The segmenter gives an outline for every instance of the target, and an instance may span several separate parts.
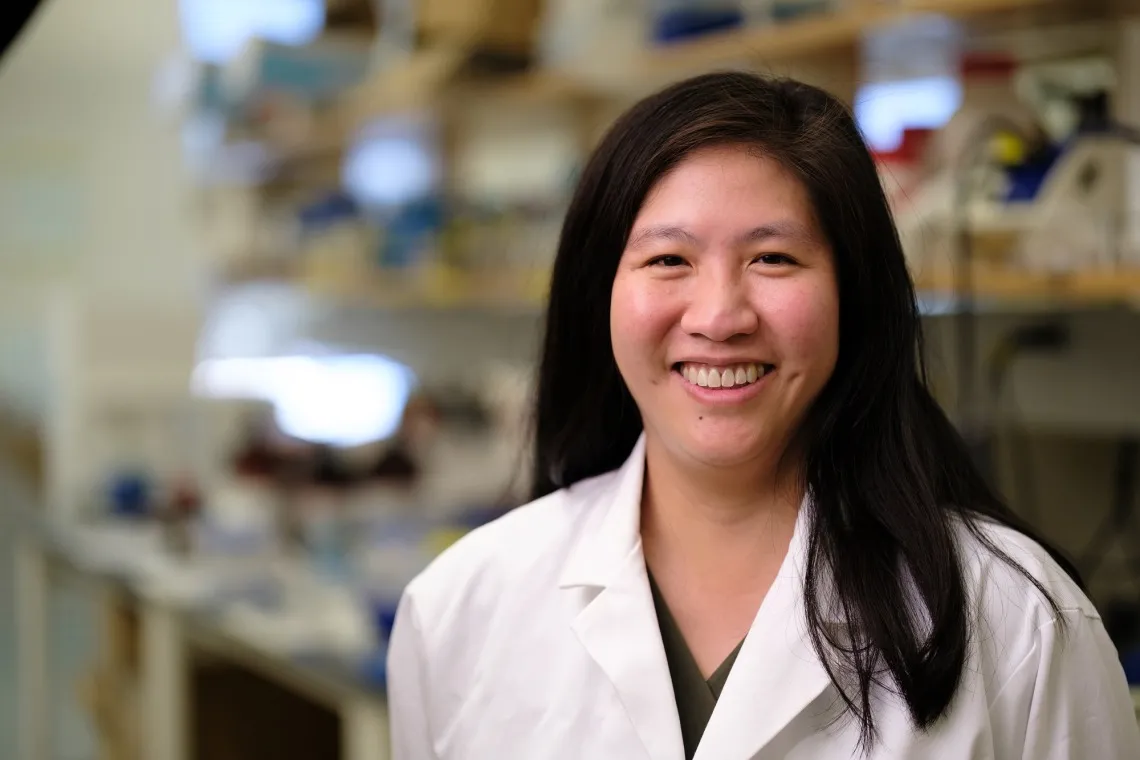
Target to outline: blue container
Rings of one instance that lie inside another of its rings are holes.
[[[108,490],[108,500],[110,513],[116,517],[137,518],[148,516],[150,504],[150,484],[148,478],[141,473],[125,472],[112,477]]]
[[[414,265],[419,259],[421,254],[434,248],[434,240],[443,228],[444,220],[444,211],[441,199],[434,197],[427,197],[404,205],[387,220],[379,254],[379,264],[384,267],[397,269]]]
[[[379,640],[387,642],[390,637],[393,629],[399,602],[398,598],[384,599],[373,598],[369,604],[373,626]]]
[[[1060,148],[1049,147],[1022,165],[1006,168],[1006,173],[1008,185],[1004,200],[1009,203],[1018,202],[1031,202],[1036,198],[1050,171],[1056,163],[1061,154]]]
[[[743,25],[744,15],[739,7],[726,6],[716,7],[703,7],[686,4],[680,7],[664,9],[654,16],[651,35],[654,42],[664,44],[681,41],[713,33],[734,29]]]
[[[328,194],[313,202],[303,207],[296,213],[304,234],[318,233],[343,221],[349,221],[359,218],[361,214],[360,210],[355,201],[344,192],[338,191]]]

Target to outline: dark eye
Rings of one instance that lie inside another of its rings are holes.
[[[684,265],[685,261],[681,256],[673,255],[663,255],[652,259],[649,263],[650,266],[676,267]]]
[[[795,264],[794,260],[787,255],[776,253],[764,254],[758,256],[754,259],[754,263],[760,263],[771,266]]]

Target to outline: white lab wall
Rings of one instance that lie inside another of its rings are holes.
[[[159,66],[178,49],[177,3],[146,0],[55,0],[45,3],[0,67],[0,267],[5,304],[0,312],[0,390],[12,406],[38,414],[47,436],[49,485],[54,503],[72,502],[82,474],[93,470],[91,436],[101,439],[90,418],[118,385],[120,396],[174,382],[182,393],[192,354],[194,330],[172,329],[172,324],[194,323],[201,260],[193,211],[193,188],[181,163],[179,126],[152,106],[153,77]],[[101,389],[88,394],[90,381]]]
[[[48,358],[45,344],[44,309],[39,293],[32,288],[0,286],[0,402],[17,415],[26,419],[39,419],[44,412],[47,404],[48,389],[44,383]]]
[[[190,189],[187,175],[181,164],[179,126],[152,107],[153,76],[159,65],[178,48],[176,4],[143,0],[112,0],[97,5],[78,0],[47,2],[17,45],[6,55],[0,78],[0,152],[6,189],[40,185],[38,214],[15,230],[0,231],[5,277],[74,279],[123,291],[145,284],[185,290],[192,279],[174,276],[194,261]],[[110,35],[97,44],[94,34]]]

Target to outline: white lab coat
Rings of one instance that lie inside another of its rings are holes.
[[[436,560],[405,591],[391,643],[388,664],[393,760],[683,760],[683,746],[677,711],[639,539],[639,507],[644,461],[642,442],[622,468],[545,497],[469,534]],[[916,760],[1119,760],[1140,758],[1140,733],[1120,663],[1093,606],[1039,546],[1007,528],[993,527],[991,535],[1053,593],[1063,612],[1065,639],[1048,606],[1027,581],[985,551],[963,529],[964,563],[975,627],[959,692],[947,716],[926,734],[915,730],[900,699],[881,693],[874,704],[879,736],[871,758]],[[857,726],[851,719],[832,724],[838,696],[804,633],[802,577],[808,509],[803,509],[787,556],[746,637],[695,755],[698,760],[848,759],[856,756]]]

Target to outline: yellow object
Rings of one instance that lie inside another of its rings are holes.
[[[1014,133],[1003,131],[993,137],[989,146],[990,152],[996,161],[1007,166],[1017,165],[1024,162],[1028,154],[1028,148],[1024,139]]]

